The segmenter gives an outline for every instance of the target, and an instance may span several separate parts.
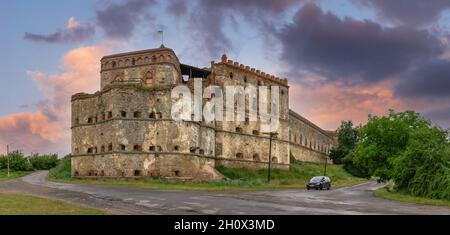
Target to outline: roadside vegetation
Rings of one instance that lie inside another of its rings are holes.
[[[25,175],[36,170],[48,170],[55,167],[58,163],[58,156],[55,154],[46,155],[48,154],[41,155],[39,154],[34,154],[30,156],[26,156],[19,151],[13,151],[6,155],[0,155],[0,180],[24,176]],[[8,177],[7,171],[8,167],[8,160],[9,162],[10,176]]]
[[[193,190],[216,191],[242,191],[265,190],[288,189],[304,189],[307,181],[313,176],[322,175],[324,172],[324,165],[311,163],[297,163],[292,165],[288,171],[273,169],[271,171],[271,183],[267,185],[267,169],[257,170],[243,169],[235,169],[220,167],[217,170],[227,177],[227,180],[195,181],[180,181],[157,178],[121,179],[89,179],[71,178],[70,174],[71,170],[70,159],[70,155],[61,160],[57,167],[50,170],[48,178],[55,181],[75,183],[93,184],[114,185],[143,188],[170,190]],[[366,182],[366,179],[355,177],[345,171],[342,166],[336,165],[327,165],[327,175],[333,180],[332,187],[337,187],[348,186]]]
[[[339,146],[331,152],[331,157],[334,162],[342,163],[344,168],[354,176],[363,177],[377,177],[384,181],[390,180],[394,182],[393,187],[388,188],[382,195],[386,195],[392,191],[391,199],[399,199],[408,196],[450,201],[450,151],[449,132],[433,124],[414,111],[396,112],[391,110],[389,115],[382,117],[370,116],[366,125],[356,127],[350,122],[343,122],[339,130]]]
[[[440,199],[433,199],[421,197],[417,197],[413,196],[400,192],[396,192],[390,191],[389,192],[387,188],[381,188],[379,189],[374,191],[374,196],[386,199],[404,202],[411,203],[427,205],[441,206],[445,206],[450,207],[450,200]]]
[[[56,200],[47,199],[33,196],[20,195],[12,194],[0,194],[0,215],[102,215],[107,213],[100,210],[89,208],[84,207]]]

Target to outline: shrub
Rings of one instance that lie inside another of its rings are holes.
[[[57,166],[49,171],[49,176],[50,178],[59,179],[66,179],[71,178],[71,154],[67,155],[58,162]]]
[[[35,170],[48,170],[55,167],[58,163],[58,157],[56,154],[48,155],[43,155],[35,154],[29,158],[32,165]]]
[[[23,154],[19,151],[15,151],[11,152],[7,155],[2,156],[0,159],[0,169],[7,169],[8,165],[8,157],[9,159],[9,166],[11,171],[29,171],[33,170],[33,168],[31,164],[27,158],[25,158]]]

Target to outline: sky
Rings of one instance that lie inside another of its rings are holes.
[[[165,46],[172,48],[183,63],[201,67],[208,66],[211,60],[219,61],[222,54],[226,53],[230,59],[289,80],[291,108],[325,129],[335,130],[342,120],[352,120],[355,124],[366,123],[368,115],[385,115],[390,108],[398,111],[415,110],[443,128],[450,128],[450,0],[277,0],[68,0],[64,1],[48,0],[33,1],[21,0],[0,0],[1,64],[0,135],[0,154],[6,152],[6,144],[27,154],[32,152],[65,154],[70,152],[70,96],[78,92],[94,92],[99,90],[100,57],[108,54],[159,47],[161,42],[156,32],[163,29]]]

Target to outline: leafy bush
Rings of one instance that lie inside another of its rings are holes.
[[[357,127],[353,127],[353,125],[352,121],[342,121],[341,125],[338,130],[338,146],[330,151],[330,158],[332,159],[334,164],[342,164],[343,162],[344,157],[348,155],[355,147],[357,141],[358,133],[358,129]]]
[[[55,167],[58,163],[58,157],[56,154],[48,155],[43,155],[35,154],[29,158],[32,165],[35,170],[48,170]]]
[[[71,155],[69,154],[63,158],[58,162],[57,166],[49,171],[49,176],[50,178],[59,179],[67,179],[71,178]]]
[[[23,154],[19,151],[14,151],[7,154],[9,155],[4,155],[0,157],[0,169],[7,169],[8,165],[8,157],[9,159],[9,166],[11,171],[29,171],[33,170],[33,168],[31,164],[27,158],[25,158]]]
[[[354,175],[367,177],[372,176],[376,176],[386,180],[393,179],[396,191],[402,191],[414,196],[419,196],[440,199],[450,199],[450,152],[449,133],[438,127],[433,126],[431,122],[425,119],[419,114],[413,111],[409,111],[398,113],[391,111],[389,115],[384,117],[369,117],[368,123],[359,129],[358,134],[358,141],[355,147],[343,160],[344,168]]]

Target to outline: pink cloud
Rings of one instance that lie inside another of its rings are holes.
[[[99,80],[100,60],[102,56],[109,53],[114,46],[112,45],[99,45],[101,46],[82,47],[72,50],[64,55],[61,66],[64,72],[59,74],[48,75],[40,71],[27,71],[27,73],[36,82],[38,87],[47,99],[39,104],[37,110],[33,112],[15,113],[4,117],[0,117],[0,152],[5,152],[5,145],[11,142],[14,149],[20,149],[26,152],[54,152],[65,153],[69,152],[70,146],[70,98],[74,93],[81,92],[92,92],[99,89]]]
[[[298,112],[325,129],[335,130],[340,124],[341,120],[352,120],[355,124],[364,123],[367,121],[368,114],[377,115],[382,115],[387,113],[389,109],[402,110],[406,106],[405,102],[393,96],[393,92],[394,80],[380,82],[373,85],[358,85],[352,86],[342,84],[338,82],[328,82],[318,85],[309,86],[298,84],[291,84],[290,93],[290,104],[293,110]]]

